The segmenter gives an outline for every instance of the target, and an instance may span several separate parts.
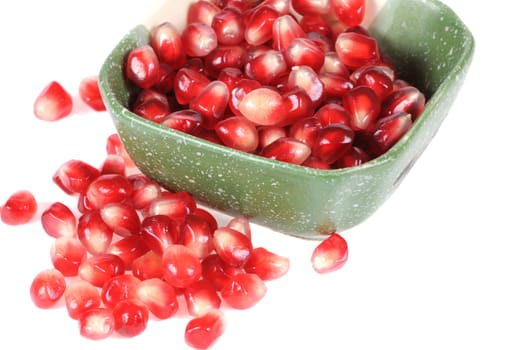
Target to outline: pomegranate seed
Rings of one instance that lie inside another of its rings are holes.
[[[297,38],[302,38],[306,36],[306,34],[297,21],[290,15],[286,14],[277,18],[273,24],[272,33],[272,44],[274,49],[280,51],[285,51],[290,45],[293,40]]]
[[[286,49],[284,53],[285,60],[290,67],[295,66],[301,66],[303,65],[311,67],[314,71],[318,72],[324,63],[325,57],[324,51],[312,40],[308,38],[299,37],[292,40],[290,44]]]
[[[75,280],[69,283],[64,293],[66,308],[70,317],[75,320],[79,319],[83,313],[93,308],[99,307],[101,300],[98,288],[86,281],[82,280]]]
[[[78,270],[81,263],[87,255],[86,249],[82,243],[75,238],[64,236],[55,239],[51,246],[50,253],[52,265],[66,277],[78,275]]]
[[[175,244],[166,248],[163,253],[162,259],[164,279],[173,286],[177,288],[185,288],[201,278],[201,263],[199,258],[191,249],[179,244]]]
[[[100,173],[103,174],[114,174],[125,175],[126,171],[126,163],[124,159],[120,156],[118,155],[107,155],[103,163],[100,168]]]
[[[412,127],[412,115],[401,111],[382,118],[378,120],[375,126],[375,129],[372,135],[372,143],[371,147],[374,153],[378,155],[385,153],[389,149]]]
[[[196,209],[197,205],[194,199],[190,193],[183,191],[177,192],[162,192],[160,196],[152,201],[148,209],[148,213],[150,216],[157,215],[164,215],[168,216],[172,219],[181,222]]]
[[[29,222],[35,215],[37,211],[38,205],[34,196],[33,193],[27,190],[19,190],[9,196],[7,200],[1,208],[1,221],[6,224],[11,225],[21,225]]]
[[[146,245],[155,253],[161,255],[166,248],[173,244],[177,243],[179,240],[179,228],[176,222],[167,215],[157,214],[158,215],[146,216],[141,223],[139,233]]]
[[[187,55],[193,57],[204,57],[213,51],[218,45],[216,33],[209,25],[197,22],[193,22],[184,29],[181,36],[183,46]]]
[[[151,28],[150,35],[151,33],[150,41],[152,48],[156,54],[160,62],[165,63],[174,68],[179,68],[183,64],[185,57],[184,50],[180,34],[175,26],[169,22],[163,22]]]
[[[357,85],[362,85],[367,86],[372,89],[379,98],[380,101],[384,100],[387,95],[390,94],[393,88],[393,77],[389,75],[384,67],[380,66],[372,66],[363,70],[361,74],[358,77],[356,81]]]
[[[224,332],[226,323],[225,318],[222,312],[218,310],[212,310],[201,316],[191,319],[188,323],[185,329],[185,340],[186,344],[195,349],[208,349],[215,343]]]
[[[62,164],[53,175],[52,180],[56,184],[67,194],[80,193],[85,193],[90,183],[100,176],[100,170],[83,161],[72,159]]]
[[[284,104],[282,97],[279,92],[269,88],[263,87],[252,90],[246,94],[240,102],[239,109],[242,115],[249,120],[257,125],[278,125],[285,117],[283,112]]]
[[[322,169],[327,170],[332,168],[331,164],[326,161],[324,161],[319,158],[314,156],[310,156],[302,165],[308,167],[316,169]]]
[[[158,58],[153,48],[149,45],[144,45],[134,49],[128,54],[125,66],[125,74],[128,79],[141,88],[146,89],[153,87],[157,82],[159,78],[159,66],[160,66]]]
[[[135,259],[131,264],[131,271],[133,275],[141,280],[144,280],[154,278],[163,278],[162,261],[161,256],[152,251],[150,251]]]
[[[138,234],[140,227],[140,218],[135,208],[131,204],[125,203],[110,203],[100,208],[99,213],[102,220],[114,233],[123,237]]]
[[[91,340],[100,340],[108,338],[109,336],[113,334],[115,327],[115,320],[113,315],[113,311],[105,308],[98,307],[94,308],[91,308],[80,315],[79,320],[80,335]]]
[[[67,116],[71,113],[73,106],[73,100],[71,95],[66,91],[62,85],[55,81],[53,81],[47,85],[36,98],[33,108],[35,116],[39,119],[46,121],[57,121]]]
[[[115,331],[121,335],[127,337],[133,337],[139,335],[146,329],[149,318],[149,311],[146,305],[138,300],[134,299],[126,299],[117,303],[113,309],[113,314],[115,322]]]
[[[213,232],[218,228],[218,224],[216,219],[209,211],[202,208],[197,208],[193,211],[192,216],[199,217],[207,222],[209,225],[211,232]]]
[[[259,147],[262,149],[276,140],[282,137],[287,137],[287,132],[284,127],[272,126],[267,126],[265,127],[260,127],[258,130]]]
[[[334,97],[338,98],[342,98],[347,92],[353,88],[353,84],[347,78],[335,73],[320,73],[319,77],[322,82],[324,86],[324,95],[328,98]]]
[[[291,5],[293,9],[301,15],[320,15],[327,14],[330,10],[330,0],[291,0]]]
[[[263,86],[259,82],[251,79],[241,78],[235,85],[232,89],[230,98],[229,103],[229,107],[232,112],[236,115],[242,115],[239,109],[240,103],[248,93]]]
[[[353,27],[357,26],[361,24],[363,20],[365,12],[365,0],[330,0],[331,8],[334,12],[338,19],[348,26]]]
[[[115,133],[110,135],[107,139],[106,150],[108,155],[115,154],[121,156],[125,161],[126,167],[132,169],[136,168],[135,164],[124,147],[120,139],[119,135]]]
[[[199,0],[189,5],[187,13],[187,24],[195,23],[196,22],[205,24],[209,26],[212,24],[213,19],[221,10],[217,5],[211,2],[204,0]]]
[[[312,254],[311,261],[313,267],[315,271],[322,274],[334,271],[344,266],[348,258],[348,248],[347,243],[342,236],[334,232],[317,245]]]
[[[290,89],[297,87],[299,87],[305,90],[311,99],[314,107],[317,107],[322,101],[324,97],[324,86],[318,75],[311,67],[307,66],[295,66],[291,68],[287,83],[287,87]]]
[[[322,128],[322,125],[319,118],[315,116],[311,117],[305,118],[296,122],[290,127],[289,132],[290,137],[299,141],[311,148],[314,147],[316,139],[318,132],[318,130]]]
[[[385,116],[398,113],[399,112],[403,112],[411,114],[413,122],[418,119],[425,107],[425,98],[423,93],[413,86],[409,86],[400,88],[388,95],[383,102],[381,115]]]
[[[352,129],[343,124],[331,124],[324,127],[319,130],[313,149],[313,155],[321,160],[330,164],[334,162],[348,152],[352,146],[355,135]]]
[[[219,80],[216,80],[211,82],[200,91],[198,95],[191,100],[189,105],[190,109],[197,111],[202,115],[203,121],[202,126],[207,129],[214,129],[215,124],[224,117],[224,113],[229,103],[230,94],[227,85]]]
[[[79,87],[79,95],[82,101],[94,110],[97,111],[105,111],[106,109],[105,105],[100,93],[98,82],[98,76],[89,76],[81,80]]]
[[[99,211],[89,211],[81,216],[78,223],[77,234],[79,240],[90,254],[101,254],[106,252],[112,242],[113,236],[113,231],[102,219]]]
[[[350,118],[348,113],[343,106],[335,103],[328,103],[323,106],[316,111],[315,116],[320,121],[320,125],[323,127],[327,126],[331,124],[341,124],[349,126],[350,124]]]
[[[319,73],[323,74],[326,73],[330,73],[338,75],[346,79],[350,78],[349,77],[349,70],[340,59],[335,51],[330,51],[325,53],[324,62],[323,66],[321,68]]]
[[[203,278],[212,282],[217,290],[220,290],[231,278],[239,273],[244,272],[242,268],[230,266],[224,263],[218,254],[213,253],[205,257],[202,261],[202,272]]]
[[[137,99],[132,108],[132,112],[143,118],[151,121],[156,123],[160,123],[166,115],[170,113],[170,106],[167,97],[163,94],[153,89],[146,89],[141,91],[140,95]]]
[[[113,242],[107,250],[107,253],[114,254],[120,257],[125,263],[126,268],[129,269],[133,261],[139,257],[146,253],[150,250],[148,246],[145,242],[142,236],[138,235],[132,235],[123,238],[119,240]]]
[[[244,46],[238,45],[221,45],[216,48],[204,58],[205,71],[210,76],[217,78],[222,69],[229,68],[242,68],[247,59],[247,52]]]
[[[250,273],[241,273],[232,277],[223,287],[220,292],[222,299],[231,307],[235,309],[247,309],[255,305],[264,297],[267,292],[267,288],[265,284],[258,275]]]
[[[248,237],[250,241],[252,237],[252,232],[249,219],[242,215],[234,217],[227,222],[226,227],[232,229],[241,233]]]
[[[188,313],[192,316],[200,316],[206,313],[212,309],[219,309],[221,304],[221,300],[218,294],[215,286],[210,280],[202,279],[186,287],[184,291],[184,297],[186,302]]]
[[[242,72],[240,68],[230,67],[226,67],[221,70],[218,74],[218,75],[217,79],[223,82],[227,85],[229,91],[232,91],[238,82],[244,77],[244,73]]]
[[[302,16],[299,23],[304,32],[309,33],[319,33],[324,36],[329,37],[331,36],[330,28],[320,15],[314,14],[307,14]]]
[[[132,186],[132,190],[131,201],[135,209],[140,210],[146,208],[150,205],[152,201],[160,196],[162,191],[160,185],[156,182],[141,174],[128,175],[128,179]]]
[[[350,118],[350,122],[349,124],[353,130],[360,131],[369,130],[375,122],[381,110],[381,104],[379,99],[374,90],[366,86],[357,86],[352,89],[343,96],[342,99],[343,107],[348,111]]]
[[[238,231],[228,227],[221,227],[214,231],[213,236],[213,244],[216,252],[227,265],[238,267],[242,267],[249,257],[253,247],[250,238],[246,235]]]
[[[202,73],[193,69],[183,67],[179,69],[175,75],[174,80],[174,92],[178,103],[182,105],[186,105],[206,87],[211,81]]]
[[[157,278],[142,280],[136,287],[136,295],[139,300],[144,303],[152,314],[159,319],[166,319],[172,316],[178,309],[177,295],[174,287],[161,279]]]
[[[121,274],[113,277],[106,281],[103,285],[100,293],[101,299],[105,306],[109,308],[114,308],[120,301],[128,299],[132,299],[136,298],[136,291],[137,287],[141,281],[136,277],[132,275],[126,274]]]
[[[298,165],[302,164],[311,154],[311,148],[304,143],[298,140],[291,137],[284,137],[279,139],[278,139],[264,148],[260,153],[261,156],[272,159]]]
[[[259,55],[248,60],[245,66],[245,73],[249,78],[254,79],[261,83],[263,85],[268,85],[287,73],[287,64],[285,59],[281,52],[276,50],[267,50],[267,51]]]
[[[232,8],[225,8],[216,14],[212,20],[211,26],[216,33],[218,42],[223,45],[236,45],[241,43],[244,38],[245,27],[242,13],[239,9]]]
[[[238,116],[233,116],[220,121],[216,124],[215,129],[216,133],[226,147],[227,146],[242,151],[251,153],[255,151],[258,146],[258,132],[254,124],[244,117]]]
[[[105,205],[111,203],[117,203],[122,202],[130,198],[133,190],[132,186],[126,177],[118,174],[105,174],[100,176],[89,184],[86,193],[86,198],[93,208],[101,208]]]
[[[336,165],[337,168],[343,168],[361,165],[361,164],[365,163],[371,159],[370,155],[365,151],[357,146],[353,146],[347,153],[337,160]]]
[[[125,273],[125,265],[123,260],[117,256],[112,254],[103,253],[101,254],[90,256],[81,262],[78,272],[79,277],[84,280],[97,287],[101,287],[111,278]]]
[[[174,82],[175,71],[173,67],[166,63],[160,61],[160,66],[158,82],[153,86],[154,90],[163,94],[168,95],[172,93]]]
[[[37,307],[45,309],[49,308],[55,305],[59,299],[63,296],[66,288],[66,284],[65,279],[61,272],[55,269],[46,269],[39,272],[34,278],[30,287],[30,295],[33,302]]]
[[[254,9],[247,20],[244,35],[245,41],[249,44],[255,46],[261,45],[272,39],[273,35],[273,24],[279,16],[279,14],[273,6],[261,4],[263,5]]]
[[[253,273],[259,276],[263,280],[271,280],[279,278],[286,274],[289,269],[289,259],[285,257],[276,254],[262,247],[258,247],[253,249],[249,258],[243,267],[247,273]]]
[[[181,243],[192,250],[200,259],[204,258],[210,254],[213,250],[212,237],[212,232],[209,222],[204,218],[194,215],[189,215],[182,227],[181,232]]]
[[[374,64],[378,62],[380,58],[379,48],[378,47],[377,42],[374,38],[355,32],[346,32],[340,34],[337,38],[335,44],[335,50],[339,59],[349,68],[353,70],[367,64]]]

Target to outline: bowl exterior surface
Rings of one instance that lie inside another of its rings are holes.
[[[279,162],[220,146],[186,134],[163,127],[136,116],[126,108],[135,91],[127,82],[123,74],[123,65],[127,54],[134,48],[149,43],[149,29],[141,24],[130,31],[110,54],[101,69],[99,77],[101,92],[123,144],[141,171],[170,189],[190,191],[201,202],[213,208],[235,215],[244,214],[254,222],[284,233],[306,238],[319,238],[328,233],[348,229],[359,224],[372,215],[393,192],[436,133],[462,85],[474,53],[474,40],[470,32],[456,15],[446,6],[435,0],[391,0],[384,6],[368,29],[376,37],[383,52],[393,60],[401,77],[410,81],[424,92],[428,99],[426,109],[408,133],[390,150],[379,158],[357,167],[334,170],[318,170]]]

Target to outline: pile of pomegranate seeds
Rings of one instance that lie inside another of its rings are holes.
[[[267,0],[261,1],[239,0],[197,1],[190,5],[185,28],[181,32],[170,22],[161,23],[151,29],[150,43],[132,50],[127,57],[124,70],[127,78],[141,90],[129,107],[135,114],[154,122],[232,148],[277,160],[320,169],[332,169],[356,166],[381,155],[389,149],[408,131],[424,109],[425,97],[418,89],[398,77],[394,67],[379,49],[377,42],[361,25],[365,10],[365,0]]]

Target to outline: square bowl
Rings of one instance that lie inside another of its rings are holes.
[[[253,222],[284,233],[304,238],[320,238],[333,231],[342,231],[354,227],[372,215],[394,191],[433,138],[449,110],[462,85],[474,54],[474,39],[470,31],[450,8],[436,0],[387,0],[367,1],[367,17],[364,23],[370,34],[377,39],[381,51],[392,60],[400,77],[410,82],[425,94],[427,101],[425,109],[409,131],[386,153],[361,165],[344,169],[323,170],[294,165],[231,149],[151,122],[132,113],[128,107],[135,90],[127,81],[124,74],[124,66],[127,55],[133,48],[149,43],[150,27],[167,19],[181,28],[186,19],[186,11],[180,10],[192,1],[166,0],[159,5],[154,13],[127,33],[105,60],[99,73],[99,83],[102,96],[124,146],[141,171],[170,190],[191,192],[202,204],[232,215],[245,215]]]

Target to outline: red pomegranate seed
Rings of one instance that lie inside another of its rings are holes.
[[[324,51],[311,39],[299,37],[292,40],[290,44],[286,49],[284,53],[285,60],[290,67],[303,65],[311,67],[314,71],[318,72],[324,63],[325,57]]]
[[[218,254],[213,253],[205,257],[202,261],[202,272],[203,278],[212,282],[217,290],[219,290],[234,276],[240,273],[244,272],[242,268],[229,266],[224,263]]]
[[[131,271],[133,275],[141,280],[144,280],[154,278],[163,278],[162,259],[160,255],[152,251],[150,251],[135,259],[131,264]]]
[[[248,78],[255,79],[263,85],[269,85],[287,73],[287,64],[283,54],[279,51],[275,50],[267,50],[267,51],[259,55],[248,60],[246,64],[244,70]]]
[[[128,299],[122,300],[113,308],[113,314],[115,322],[115,331],[125,337],[133,337],[143,333],[147,326],[149,318],[149,310],[145,304],[136,299]]]
[[[411,114],[413,121],[417,120],[425,108],[425,98],[423,93],[413,86],[409,86],[400,88],[388,95],[383,102],[381,115],[385,116],[398,113],[399,112],[403,112]]]
[[[195,134],[203,122],[203,118],[199,112],[189,109],[182,110],[176,111],[165,116],[165,118],[159,123],[172,129],[181,131],[187,133],[191,134]]]
[[[132,275],[126,274],[122,274],[113,277],[106,281],[103,285],[100,292],[101,299],[105,306],[109,308],[114,308],[120,301],[128,299],[132,299],[136,298],[136,291],[137,287],[141,281],[136,277]]]
[[[307,92],[301,87],[295,87],[288,90],[283,96],[285,113],[286,117],[280,122],[278,126],[288,126],[292,124],[301,119],[312,116],[314,112],[314,106],[313,102]]]
[[[152,201],[160,196],[162,191],[160,185],[156,182],[141,174],[128,175],[128,179],[132,186],[133,192],[132,190],[131,201],[135,209],[140,210],[146,208],[150,205]]]
[[[320,15],[327,14],[330,10],[330,0],[291,0],[291,5],[293,9],[297,12],[302,15]]]
[[[100,176],[100,170],[81,160],[72,159],[62,164],[53,175],[52,180],[57,185],[67,194],[80,193],[85,193],[87,188],[91,182]]]
[[[372,135],[371,148],[376,155],[380,155],[384,153],[393,146],[396,142],[400,140],[412,126],[412,115],[401,111],[379,119],[375,125],[375,129]]]
[[[279,16],[279,14],[273,6],[261,4],[263,5],[254,9],[247,20],[244,35],[245,41],[249,44],[255,46],[261,45],[272,39],[273,35],[273,24]]]
[[[213,232],[213,244],[216,252],[227,265],[238,267],[243,266],[249,257],[253,247],[250,238],[246,235],[234,229],[227,227],[221,227]]]
[[[49,308],[55,305],[65,292],[66,286],[65,279],[61,272],[55,269],[46,269],[39,272],[34,278],[30,287],[30,296],[33,302],[37,307],[45,309]]]
[[[184,297],[186,302],[188,313],[192,316],[200,316],[206,313],[212,309],[219,309],[221,304],[221,300],[217,292],[215,285],[210,281],[205,279],[202,279],[186,287],[184,291]]]
[[[348,26],[353,27],[357,26],[361,24],[363,20],[365,12],[365,0],[330,0],[331,8],[334,12],[338,19]]]
[[[372,37],[355,32],[346,32],[340,34],[337,38],[335,44],[335,50],[340,61],[348,67],[348,68],[353,70],[367,64],[376,64],[380,59],[380,55],[377,41]]]
[[[183,31],[181,37],[184,49],[187,55],[193,57],[204,57],[213,51],[218,45],[216,33],[209,25],[203,23],[195,22],[188,25]]]
[[[185,340],[186,344],[195,349],[207,349],[214,345],[224,332],[226,324],[224,314],[218,310],[212,310],[201,316],[191,319],[188,323],[185,329]]]
[[[122,202],[130,198],[133,190],[132,186],[126,177],[118,174],[105,174],[100,176],[89,184],[86,193],[86,198],[93,208],[101,208],[105,205],[111,203],[117,203]]]
[[[39,119],[46,121],[57,121],[67,116],[71,113],[73,106],[73,100],[71,95],[66,91],[62,85],[55,81],[51,81],[41,92],[37,97],[34,103],[33,109],[35,116]]]
[[[125,161],[127,168],[135,169],[136,168],[135,164],[129,155],[121,141],[120,136],[116,133],[111,135],[107,138],[106,149],[107,155],[114,154],[121,156]]]
[[[0,217],[2,222],[8,225],[21,225],[29,222],[35,215],[37,211],[38,205],[34,196],[33,193],[27,190],[19,190],[9,196],[7,200],[1,208],[1,215]]]
[[[218,224],[216,218],[207,210],[203,208],[197,208],[193,211],[192,216],[199,217],[206,221],[209,225],[211,232],[213,232],[218,228]]]
[[[261,156],[272,159],[285,162],[299,165],[303,163],[311,154],[311,148],[303,142],[298,140],[291,137],[285,137],[278,139],[264,148],[260,153]]]
[[[189,108],[200,113],[203,119],[202,126],[207,129],[214,129],[215,124],[224,117],[224,113],[229,103],[230,94],[227,85],[219,80],[216,80],[211,82],[207,85],[190,101]]]
[[[370,155],[364,150],[354,145],[347,153],[337,160],[336,164],[335,164],[337,168],[343,168],[357,166],[367,162],[371,159]]]
[[[86,311],[79,317],[79,327],[81,336],[91,340],[101,340],[107,338],[113,334],[115,327],[115,322],[112,310],[100,307],[96,307]]]
[[[220,45],[204,58],[205,71],[207,75],[217,78],[222,69],[229,68],[242,68],[247,59],[247,53],[246,48],[240,45]]]
[[[387,95],[390,94],[393,88],[393,75],[391,76],[383,66],[372,66],[363,70],[361,74],[357,78],[356,84],[366,86],[370,88],[374,91],[381,101],[384,100]]]
[[[99,211],[89,211],[81,216],[78,223],[77,234],[79,240],[90,254],[101,254],[106,252],[112,242],[113,236],[113,231],[102,219]]]
[[[171,94],[173,88],[174,82],[175,70],[171,66],[166,63],[160,62],[160,69],[158,82],[153,86],[153,89],[161,93],[166,95]]]
[[[162,22],[151,29],[150,43],[160,62],[168,64],[171,67],[176,69],[182,66],[185,59],[184,49],[180,35],[175,25],[170,22]]]
[[[86,249],[82,243],[75,238],[64,236],[55,239],[51,246],[50,253],[51,261],[54,267],[62,273],[65,277],[75,276],[78,274],[78,270],[81,263],[85,258],[87,254]]]
[[[238,116],[233,116],[218,122],[215,127],[215,132],[221,140],[224,145],[242,151],[251,153],[255,151],[258,146],[259,139],[258,138],[258,132],[254,124],[244,117]]]
[[[323,127],[327,126],[331,124],[341,124],[349,126],[350,124],[350,119],[349,114],[342,105],[334,103],[327,103],[318,109],[314,116],[320,121],[320,125]]]
[[[100,168],[100,174],[113,174],[126,175],[126,162],[121,156],[117,155],[107,155],[103,163]]]
[[[229,102],[229,107],[232,112],[236,115],[242,115],[239,109],[240,103],[248,93],[263,86],[255,80],[242,78],[235,85],[232,89]]]
[[[348,152],[351,147],[352,147],[355,135],[352,129],[343,124],[331,124],[324,127],[319,130],[312,152],[313,156],[317,157],[321,160],[330,164],[334,162]]]
[[[258,128],[258,133],[259,145],[260,149],[265,147],[276,140],[282,137],[287,137],[287,132],[284,127],[272,126],[262,127]]]
[[[232,91],[233,89],[236,85],[244,76],[244,74],[240,68],[230,67],[226,67],[221,70],[218,74],[218,75],[217,79],[223,82],[227,85],[229,91]]]
[[[195,199],[193,198],[191,194],[185,191],[181,191],[177,192],[162,192],[160,196],[152,201],[148,209],[148,216],[159,215],[167,215],[172,219],[181,222],[185,220],[186,216],[192,213],[196,210],[197,206]]]
[[[311,259],[312,266],[315,271],[322,274],[331,272],[341,268],[347,262],[348,256],[348,248],[347,243],[342,236],[334,232],[317,245],[312,254]]]
[[[350,74],[349,70],[340,59],[335,51],[330,51],[325,53],[324,63],[319,72],[320,74],[326,73],[330,73],[338,75],[344,77],[342,78],[348,79]]]
[[[206,87],[211,81],[202,73],[193,69],[184,67],[179,69],[175,75],[174,80],[174,92],[178,103],[182,105],[186,105]]]
[[[136,295],[139,300],[144,303],[152,314],[159,319],[166,319],[172,316],[178,309],[177,295],[174,287],[161,279],[157,278],[142,280],[136,287]]]
[[[324,86],[324,95],[328,98],[337,97],[335,98],[340,98],[346,94],[350,90],[354,87],[353,83],[346,78],[338,74],[326,72],[327,73],[319,73],[319,77],[322,82]]]
[[[116,255],[104,253],[90,256],[81,262],[78,272],[79,277],[84,280],[97,287],[101,287],[111,278],[125,273],[125,265],[123,260]]]
[[[82,79],[79,85],[79,95],[82,101],[94,110],[97,111],[105,111],[106,109],[105,105],[100,93],[98,82],[98,76],[94,75],[95,76],[89,76]]]
[[[141,225],[139,216],[135,208],[131,204],[125,203],[110,203],[100,208],[99,213],[102,220],[114,233],[123,237],[138,234]]]
[[[292,125],[289,130],[289,137],[293,138],[303,143],[311,148],[314,147],[318,131],[322,126],[320,119],[315,116],[299,120]]]
[[[248,273],[253,273],[259,276],[263,280],[271,280],[279,278],[286,274],[288,272],[290,263],[288,258],[276,254],[262,247],[258,247],[253,249],[249,258],[244,265],[244,270]]]
[[[211,26],[213,19],[221,10],[215,3],[209,1],[203,0],[199,0],[189,5],[187,13],[187,25],[196,22],[205,24]]]
[[[132,235],[123,238],[119,240],[113,242],[107,250],[107,253],[114,254],[120,257],[125,263],[126,268],[129,269],[133,261],[139,257],[146,253],[150,250],[148,246],[145,242],[142,236],[138,235]]]
[[[332,168],[331,164],[326,161],[324,161],[315,156],[311,156],[301,165],[308,167],[316,169],[322,169],[327,170]]]
[[[153,89],[143,89],[140,93],[133,106],[132,107],[132,112],[143,118],[151,121],[157,123],[161,122],[166,115],[170,113],[170,106],[167,97],[163,94]]]
[[[178,243],[179,239],[179,225],[167,215],[158,214],[145,217],[140,225],[139,234],[147,246],[155,253],[161,255],[166,248],[173,244]]]
[[[267,292],[267,288],[263,280],[258,275],[250,273],[241,273],[232,277],[223,287],[220,292],[222,299],[231,307],[235,309],[247,309],[255,305],[264,297]]]
[[[343,107],[348,111],[350,118],[350,125],[353,130],[360,131],[369,130],[375,122],[379,115],[381,108],[381,104],[379,99],[374,90],[366,86],[357,86],[346,93],[342,98]]]
[[[149,45],[145,45],[133,49],[128,55],[125,67],[125,74],[128,79],[141,88],[146,89],[153,87],[157,82],[159,78],[159,66],[160,66],[158,58],[153,48]]]
[[[200,259],[204,258],[210,254],[213,250],[212,237],[212,232],[210,224],[206,219],[195,215],[189,215],[182,226],[181,233],[181,243],[192,250]]]
[[[302,38],[306,36],[306,34],[297,21],[290,15],[286,14],[277,18],[274,23],[272,30],[272,44],[274,49],[280,51],[285,51],[290,45],[293,40],[297,38]]]
[[[287,82],[287,86],[290,90],[296,87],[299,87],[305,90],[311,99],[314,107],[318,107],[322,101],[324,97],[324,86],[318,75],[311,67],[307,66],[295,66],[291,68],[291,70]]]
[[[262,87],[253,90],[246,94],[240,102],[239,109],[242,115],[249,120],[257,125],[261,125],[265,126],[272,125],[279,125],[286,116],[283,112],[284,104],[282,97],[279,92],[266,87]]]
[[[185,288],[201,278],[202,271],[200,259],[191,249],[179,244],[175,244],[166,248],[163,253],[162,259],[164,279],[173,286],[177,288]]]
[[[314,14],[307,14],[302,16],[299,23],[304,32],[309,33],[309,32],[314,33],[319,33],[324,36],[328,37],[332,36],[331,35],[330,29],[328,25],[320,15]]]
[[[223,45],[236,45],[241,43],[244,38],[245,27],[242,12],[235,8],[229,7],[231,8],[225,8],[216,14],[212,20],[211,26],[216,33],[218,42]]]
[[[236,216],[232,218],[227,222],[226,227],[237,231],[243,234],[248,237],[250,241],[252,237],[252,232],[250,222],[248,218],[242,215],[239,216]]]
[[[69,283],[64,293],[64,297],[67,311],[70,317],[75,320],[79,319],[83,313],[89,310],[100,306],[101,300],[98,288],[86,281],[82,280],[74,280]]]

